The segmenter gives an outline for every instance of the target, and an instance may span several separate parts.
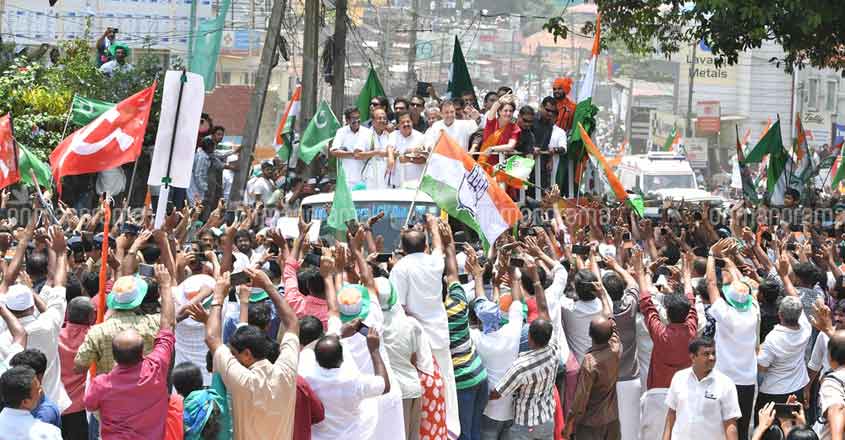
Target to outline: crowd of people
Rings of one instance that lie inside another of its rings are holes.
[[[275,438],[540,439],[841,439],[845,430],[845,341],[841,333],[845,288],[841,223],[766,221],[772,215],[751,217],[742,203],[724,211],[708,205],[665,203],[659,219],[640,219],[628,206],[603,206],[602,217],[580,209],[559,209],[560,194],[555,186],[545,194],[539,215],[525,216],[513,233],[504,234],[486,250],[468,234],[455,234],[447,221],[431,216],[403,230],[398,250],[387,249],[372,231],[381,215],[348,224],[346,240],[311,242],[304,220],[293,238],[263,226],[252,208],[237,222],[226,222],[221,201],[201,223],[202,204],[174,210],[159,229],[152,229],[151,213],[118,215],[104,237],[102,212],[81,221],[70,207],[59,205],[56,219],[35,211],[25,225],[4,219],[0,232],[2,281],[0,285],[0,370],[0,439],[98,438],[235,439]]]

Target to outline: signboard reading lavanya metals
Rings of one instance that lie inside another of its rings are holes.
[[[695,49],[695,84],[701,84],[710,85],[731,86],[736,84],[737,75],[735,66],[730,66],[725,63],[718,67],[715,64],[715,58],[710,49],[702,40]],[[690,46],[682,46],[679,51],[678,55],[673,56],[673,60],[677,60],[680,64],[680,69],[681,75],[689,75],[690,67],[693,62],[693,48]]]

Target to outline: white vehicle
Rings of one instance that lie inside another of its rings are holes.
[[[698,187],[695,174],[690,164],[684,156],[679,156],[672,153],[652,152],[647,154],[624,156],[617,168],[617,174],[625,189],[643,193],[647,198],[654,197],[660,200],[669,198],[678,201],[682,199],[688,202],[710,202],[718,204],[723,204],[725,200]],[[646,207],[646,215],[657,215],[657,208]]]
[[[384,237],[384,252],[389,252],[399,247],[399,234],[407,218],[411,203],[417,193],[413,213],[410,220],[411,225],[422,222],[425,214],[440,215],[440,210],[428,195],[420,191],[404,189],[386,189],[384,190],[368,190],[352,191],[351,194],[357,213],[358,222],[363,222],[380,212],[384,212],[386,216],[373,227],[374,236],[380,235]],[[324,193],[306,197],[301,204],[301,211],[305,221],[320,220],[319,237],[332,241],[335,237],[335,232],[325,223],[328,216],[327,208],[333,201],[334,193]]]

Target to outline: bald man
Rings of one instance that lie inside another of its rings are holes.
[[[102,437],[127,436],[134,438],[164,438],[168,406],[168,375],[175,343],[173,328],[175,321],[175,310],[173,302],[171,277],[164,265],[157,265],[155,271],[161,303],[160,328],[151,353],[144,357],[144,340],[140,333],[132,328],[121,331],[112,339],[112,351],[116,365],[109,373],[99,375],[93,379],[84,396],[84,405],[87,411],[100,411],[100,428]],[[137,289],[145,292],[147,288],[145,280],[132,276],[117,279],[127,289]]]
[[[556,125],[567,132],[572,128],[573,120],[576,107],[576,103],[569,99],[568,95],[570,94],[572,86],[572,79],[567,77],[562,77],[554,80],[553,85],[553,93],[558,111]]]
[[[621,359],[622,347],[612,314],[612,309],[606,292],[601,282],[597,282],[593,284],[597,298],[601,298],[602,308],[601,315],[592,319],[589,326],[589,335],[592,341],[592,346],[583,358],[579,371],[574,401],[568,415],[563,435],[565,440],[571,438],[572,434],[576,434],[578,440],[619,440],[621,436],[617,405],[616,385]]]

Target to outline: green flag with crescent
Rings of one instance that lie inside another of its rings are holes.
[[[330,107],[325,101],[321,101],[315,115],[310,121],[301,138],[298,155],[306,164],[310,164],[314,157],[324,150],[329,141],[334,138],[336,132],[341,126]]]

